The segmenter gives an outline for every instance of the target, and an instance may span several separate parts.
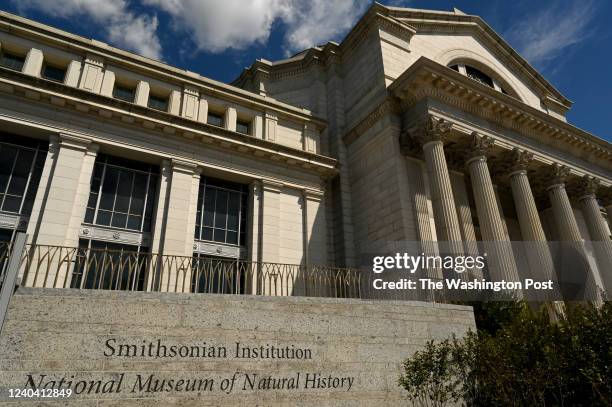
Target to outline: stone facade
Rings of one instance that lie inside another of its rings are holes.
[[[30,374],[37,383],[43,373],[46,381],[59,380],[65,376],[73,384],[60,386],[80,392],[60,401],[63,406],[149,406],[153,405],[176,406],[226,405],[359,406],[397,405],[405,398],[397,384],[400,361],[424,345],[428,339],[440,340],[454,334],[461,336],[475,327],[471,307],[403,301],[371,301],[323,298],[215,296],[120,292],[112,293],[94,290],[25,289],[15,294],[0,340],[0,360],[4,361],[0,374],[0,405],[40,405],[35,401],[9,399],[7,389],[23,388]],[[224,346],[227,350],[226,357],[194,357],[155,357],[157,352],[128,356],[118,345],[152,343],[157,347],[158,339],[163,346]],[[236,357],[236,342],[243,347],[275,346],[307,350],[311,357],[254,357],[246,359]],[[181,379],[214,379],[211,389],[188,391],[190,385],[163,391],[145,382],[151,374],[155,380],[173,380],[173,386]],[[118,380],[123,377],[120,391],[85,391],[77,383],[83,380]],[[351,379],[342,387],[314,388],[306,383],[306,374]],[[296,388],[273,389],[259,386],[260,378],[295,378],[300,373]],[[237,379],[231,391],[221,391],[222,380],[233,377]],[[245,373],[255,381],[254,390],[245,383]]]
[[[489,272],[492,277],[516,279],[527,262],[508,247],[509,241],[566,242],[597,241],[596,249],[587,249],[594,292],[610,288],[612,277],[606,270],[610,262],[609,200],[612,195],[612,150],[609,143],[566,123],[565,114],[572,104],[480,19],[457,10],[450,12],[418,11],[374,4],[340,44],[331,42],[280,61],[257,60],[231,86],[6,13],[0,14],[0,40],[3,62],[0,73],[0,119],[6,144],[30,151],[15,138],[37,142],[45,158],[29,172],[35,187],[22,198],[33,202],[29,210],[1,210],[5,241],[14,230],[26,230],[32,244],[70,247],[114,244],[158,254],[189,257],[201,254],[271,263],[348,267],[363,266],[360,256],[366,251],[387,251],[399,242],[422,242],[423,251],[436,251],[435,242],[446,242],[453,253],[475,253],[478,241],[496,245]],[[529,267],[555,272],[550,255],[541,250]],[[48,66],[60,71],[63,77],[49,76]],[[133,185],[124,192],[122,179]]]
[[[358,254],[371,248],[390,250],[397,241],[422,241],[423,252],[432,251],[426,241],[448,241],[452,252],[474,253],[476,241],[497,242],[496,264],[490,264],[491,276],[515,279],[527,268],[526,258],[509,248],[509,241],[550,242],[593,241],[595,249],[586,244],[591,277],[598,292],[612,289],[612,278],[607,265],[610,260],[610,225],[605,219],[612,189],[612,153],[611,144],[567,123],[565,114],[572,104],[478,17],[455,10],[451,12],[404,9],[374,4],[340,44],[331,42],[280,61],[259,60],[243,71],[233,84],[308,109],[328,121],[328,151],[343,165],[331,189],[333,222],[329,228],[337,264],[360,265]],[[553,273],[549,248],[539,248],[529,262],[534,269]],[[551,189],[551,170],[560,167],[566,176]],[[593,179],[597,187],[587,194],[580,191]]]

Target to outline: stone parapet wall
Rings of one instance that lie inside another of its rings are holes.
[[[215,405],[397,405],[404,396],[396,384],[401,361],[420,348],[430,339],[442,339],[454,334],[461,336],[475,325],[471,307],[428,303],[316,298],[147,293],[20,288],[13,298],[0,340],[0,405],[41,405],[41,401],[83,406],[172,405],[190,406]],[[72,381],[70,388],[81,392],[66,399],[10,399],[8,389],[26,388],[30,374],[33,381],[58,389],[58,380]],[[178,353],[187,352],[188,356],[156,357],[164,354],[168,356],[175,345]],[[275,354],[279,357],[253,357],[255,348],[261,353]],[[251,352],[251,358],[236,358],[236,346],[242,354]],[[284,349],[284,359],[272,349]],[[276,383],[284,389],[267,389]],[[320,379],[332,384],[323,388]]]

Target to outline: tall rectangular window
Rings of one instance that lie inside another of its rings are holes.
[[[197,240],[209,241],[239,246],[246,246],[246,223],[248,186],[207,177],[202,177],[200,181],[197,212],[195,236]]]
[[[48,142],[0,133],[0,211],[29,216],[31,210],[42,172],[48,148]]]
[[[0,55],[0,61],[1,65],[7,68],[21,72],[25,61],[25,57],[13,53],[7,52],[2,52]]]
[[[96,225],[108,226],[142,232],[150,232],[159,169],[157,166],[100,154],[97,159],[91,181],[90,194],[84,222]]]

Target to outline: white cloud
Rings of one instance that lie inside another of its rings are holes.
[[[53,16],[64,18],[79,18],[85,16],[90,18],[97,24],[101,25],[106,31],[106,36],[109,41],[118,46],[151,58],[160,59],[162,48],[156,33],[158,22],[156,17],[143,14],[137,15],[130,11],[126,0],[13,0],[20,10],[34,9]]]
[[[345,33],[363,12],[369,3],[369,0],[338,0],[334,1],[318,0],[301,1],[297,0],[254,0],[250,1],[238,0],[142,0],[146,4],[158,7],[168,13],[174,19],[174,26],[188,31],[199,49],[211,52],[221,52],[229,48],[242,49],[254,43],[265,43],[268,39],[274,23],[281,23],[286,26],[285,45],[287,51],[299,50],[328,41]]]
[[[596,8],[594,3],[590,1],[575,1],[570,6],[566,3],[556,8],[547,7],[540,12],[527,17],[513,27],[506,35],[510,42],[514,44],[524,58],[534,64],[546,64],[561,55],[569,47],[585,40],[591,35],[590,25],[596,14]]]

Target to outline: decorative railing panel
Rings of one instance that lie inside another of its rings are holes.
[[[198,256],[193,257],[83,248],[35,245],[26,247],[21,262],[21,285],[33,287],[42,287],[190,293],[263,295],[268,296],[298,296],[343,298],[414,300],[438,300],[435,298],[420,298],[425,294],[403,290],[379,292],[372,288],[373,273],[359,269],[258,262],[214,257]]]

